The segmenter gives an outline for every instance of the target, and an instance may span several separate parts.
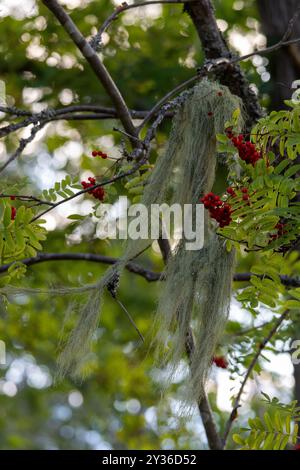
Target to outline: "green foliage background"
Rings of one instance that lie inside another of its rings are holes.
[[[0,367],[0,384],[4,392],[0,393],[0,449],[69,449],[86,448],[145,449],[168,448],[187,449],[205,448],[207,444],[197,412],[188,423],[177,413],[185,375],[180,376],[169,394],[161,398],[159,383],[163,378],[162,372],[154,369],[151,356],[139,342],[127,319],[116,303],[107,297],[91,355],[84,365],[87,378],[78,384],[66,378],[62,383],[54,383],[57,353],[69,299],[40,296],[20,295],[7,310],[0,308],[0,338],[6,343],[8,364]],[[16,19],[17,13],[0,18],[1,53],[0,78],[6,82],[8,104],[26,108],[27,88],[36,90],[35,109],[45,103],[54,108],[64,105],[62,90],[72,90],[72,103],[88,103],[112,106],[101,87],[65,33],[38,1],[36,7],[22,19]],[[152,18],[143,11],[132,22],[127,14],[113,24],[109,31],[109,40],[102,52],[104,61],[132,109],[148,109],[171,88],[194,74],[196,66],[202,62],[203,56],[197,36],[189,18],[179,5],[166,5],[158,17]],[[118,134],[112,132],[113,121],[73,121],[48,127],[49,132],[7,172],[8,184],[14,187],[25,174],[38,195],[47,185],[42,183],[45,175],[57,182],[67,175],[80,176],[85,172],[102,172],[106,162],[97,163],[87,156],[92,148],[108,142],[99,138],[106,136],[113,140],[113,151],[108,144],[106,150],[114,152],[120,142]],[[95,263],[66,261],[44,263],[30,267],[21,282],[22,286],[39,287],[66,285],[75,286],[96,281],[106,268]],[[66,219],[60,215],[57,228],[49,233],[43,248],[45,252],[86,252],[114,256],[121,254],[121,245],[115,241],[109,243],[93,238],[94,226],[92,221],[84,225],[82,238],[76,244],[69,235],[75,230],[72,225],[65,226]],[[128,272],[122,281],[120,295],[145,337],[151,329],[159,283],[150,283]],[[258,15],[253,1],[236,2],[224,0],[216,1],[217,17],[227,21],[226,38],[236,29],[247,35],[257,29]],[[115,7],[110,0],[86,0],[71,11],[73,19],[84,34],[88,37]],[[263,82],[255,66],[249,61],[242,65],[249,79],[260,91],[263,104],[268,105],[269,83]],[[138,261],[158,272],[163,267],[159,256],[153,250]],[[231,335],[243,327],[242,321],[230,321],[221,351],[226,353]],[[250,361],[251,345],[241,341],[236,348],[243,357],[243,367]],[[249,254],[239,260],[237,271],[248,271],[257,255]],[[167,136],[169,125],[165,124],[160,130],[156,145],[159,153]],[[1,159],[15,147],[17,141],[14,134],[2,149]],[[224,191],[224,169],[220,164],[215,191]],[[241,420],[258,413],[261,405],[255,400]],[[74,147],[68,146],[71,141],[82,145],[78,160],[73,158]],[[222,429],[228,414],[219,410],[215,417]],[[61,164],[52,155],[60,149],[65,154]],[[30,44],[40,45],[36,57],[32,56]],[[216,412],[216,390],[212,387],[211,400]],[[278,377],[273,377],[279,392],[282,386]],[[124,194],[124,189],[116,184],[116,189]],[[38,163],[39,173],[31,171]]]

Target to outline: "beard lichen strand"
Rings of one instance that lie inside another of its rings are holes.
[[[191,360],[191,378],[193,395],[200,397],[210,364],[213,352],[227,315],[230,296],[231,275],[234,255],[226,252],[222,243],[207,225],[207,235],[203,249],[198,251],[185,251],[184,246],[184,238],[179,244],[174,254],[170,258],[166,267],[166,279],[160,299],[155,324],[158,330],[155,341],[159,357],[170,364],[170,379],[184,353],[184,345],[188,325],[192,324],[196,343],[196,347]],[[201,194],[211,190],[215,177],[216,153],[216,134],[223,132],[225,122],[231,119],[234,110],[242,107],[239,99],[231,94],[227,88],[211,81],[203,80],[188,93],[184,102],[178,109],[174,117],[166,154],[158,159],[149,182],[146,186],[141,203],[150,208],[151,204],[175,203],[184,204],[196,204]],[[149,240],[129,240],[124,254],[118,263],[107,270],[98,283],[77,288],[55,289],[47,291],[53,295],[80,295],[80,301],[77,309],[78,320],[59,358],[59,377],[67,373],[75,376],[80,374],[82,358],[89,349],[90,342],[99,322],[103,294],[107,285],[116,275],[120,277],[127,263],[149,245]],[[0,289],[0,293],[11,295],[19,294],[21,289],[10,287]],[[88,297],[87,302],[83,302],[81,296],[84,292]]]
[[[195,402],[190,399],[201,398],[214,351],[228,315],[234,260],[234,251],[228,254],[223,243],[216,235],[206,220],[206,236],[204,248],[198,251],[186,251],[184,238],[179,243],[175,252],[169,259],[165,271],[165,281],[158,305],[154,328],[157,332],[155,338],[157,364],[166,365],[169,372],[166,383],[170,383],[184,354],[186,337],[190,325],[192,325],[195,338],[195,349],[190,360],[190,392],[187,396],[186,404]],[[170,203],[197,204],[200,195],[211,190],[215,177],[216,155],[216,134],[223,132],[226,121],[230,120],[235,109],[242,108],[240,100],[231,94],[227,88],[210,81],[204,80],[194,88],[174,117],[166,154],[159,158],[143,196],[142,203],[149,207],[153,204]],[[144,240],[132,242],[129,240],[123,259],[123,266],[143,248]],[[241,116],[239,126],[243,125]]]
[[[203,249],[196,251],[187,251],[184,247],[184,242],[181,242],[175,254],[169,260],[166,271],[166,282],[158,305],[156,321],[157,334],[155,340],[157,353],[156,358],[157,363],[166,367],[168,377],[166,384],[171,383],[178,369],[178,365],[184,356],[186,340],[190,326],[192,327],[195,345],[190,361],[189,387],[186,391],[184,405],[185,410],[193,406],[196,400],[201,398],[217,343],[223,330],[229,311],[230,296],[234,262],[234,251],[227,253],[223,243],[213,231],[209,230]]]
[[[157,353],[157,362],[168,366],[168,379],[165,383],[170,383],[185,352],[185,344],[189,326],[192,326],[195,339],[195,349],[190,360],[190,384],[188,398],[185,403],[190,404],[201,397],[216,346],[228,315],[235,252],[227,253],[223,243],[217,236],[206,219],[206,234],[204,248],[198,251],[187,251],[184,246],[185,240],[181,240],[174,254],[169,259],[166,269],[163,290],[159,301],[155,323],[157,331],[155,340]],[[189,98],[175,117],[167,151],[163,161],[158,162],[151,181],[151,195],[149,199],[164,202],[166,195],[166,185],[172,181],[171,174],[175,172],[176,180],[170,203],[198,203],[199,195],[211,190],[215,177],[216,149],[216,134],[223,132],[225,122],[231,119],[233,111],[241,105],[239,99],[230,94],[228,89],[208,81],[204,81],[195,87],[193,95]]]

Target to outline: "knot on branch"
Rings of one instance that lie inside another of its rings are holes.
[[[114,273],[112,277],[108,282],[106,286],[107,289],[113,298],[116,298],[117,294],[118,286],[119,288],[120,277],[118,273]]]
[[[55,117],[56,116],[56,112],[55,110],[51,108],[48,108],[44,110],[37,116],[36,115],[36,120],[47,119],[51,119]]]
[[[97,33],[89,40],[89,44],[93,50],[97,52],[101,52],[103,48],[102,37],[101,33]]]

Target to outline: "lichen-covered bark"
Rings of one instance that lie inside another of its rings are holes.
[[[190,16],[198,33],[205,55],[206,59],[231,58],[232,54],[221,33],[217,25],[213,6],[210,0],[201,0],[185,5],[185,10]],[[233,64],[226,67],[222,67],[218,73],[217,78],[222,84],[228,86],[231,92],[242,99],[248,116],[246,126],[249,130],[252,126],[263,113],[259,104],[258,98],[249,85],[249,83],[238,64]]]

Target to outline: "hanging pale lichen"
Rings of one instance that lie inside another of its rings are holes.
[[[203,388],[217,343],[227,318],[230,299],[232,273],[234,262],[234,252],[228,253],[224,247],[223,243],[213,232],[207,231],[204,248],[199,251],[187,251],[182,242],[173,256],[169,259],[166,271],[166,282],[159,302],[156,323],[158,330],[156,341],[158,353],[158,363],[162,364],[167,366],[169,383],[176,372],[177,367],[185,352],[189,328],[192,328],[195,346],[189,359],[190,363],[190,379],[192,398],[200,399],[203,392]]]
[[[165,282],[159,302],[156,324],[158,330],[156,341],[158,351],[159,363],[168,364],[171,378],[184,354],[188,330],[191,325],[195,340],[195,347],[190,359],[190,374],[193,396],[200,399],[216,345],[228,313],[234,257],[234,252],[227,253],[223,241],[219,239],[206,220],[205,241],[203,249],[196,251],[185,250],[186,239],[182,239],[173,255],[169,258],[166,269]],[[223,132],[226,121],[230,120],[234,110],[240,107],[239,99],[231,95],[228,89],[204,80],[193,92],[175,117],[166,156],[157,165],[145,197],[145,203],[166,202],[168,188],[173,181],[173,190],[170,203],[176,202],[182,204],[197,203],[201,194],[210,191],[215,177],[216,149],[216,134]]]
[[[204,248],[198,251],[186,251],[184,238],[168,261],[166,268],[166,277],[159,302],[156,323],[158,331],[156,338],[158,356],[163,359],[163,363],[171,365],[170,374],[174,372],[184,353],[184,346],[189,325],[192,326],[195,338],[195,349],[190,359],[191,369],[192,390],[198,399],[201,395],[216,343],[224,325],[228,310],[234,254],[226,252],[223,245],[207,222],[205,242]],[[225,122],[231,119],[233,111],[240,106],[239,99],[231,94],[227,88],[210,81],[204,80],[188,93],[184,104],[179,107],[174,118],[166,154],[159,158],[144,193],[141,203],[150,209],[151,204],[176,203],[183,204],[197,204],[201,195],[211,189],[215,176],[216,154],[216,134],[223,132]],[[129,240],[123,256],[118,263],[110,268],[98,283],[76,289],[49,290],[48,294],[71,294],[75,296],[85,294],[89,296],[86,302],[79,302],[78,312],[79,319],[59,359],[60,370],[59,375],[67,373],[77,376],[82,357],[87,353],[93,334],[98,325],[103,293],[106,287],[121,275],[128,261],[136,256],[151,243],[151,240]],[[20,289],[8,288],[0,290],[4,294],[20,294]]]
[[[184,237],[180,242],[175,252],[169,259],[166,267],[165,280],[160,299],[155,323],[158,331],[155,340],[157,347],[159,362],[169,366],[170,376],[176,371],[178,363],[183,357],[188,329],[192,326],[195,339],[195,348],[190,359],[190,366],[193,397],[200,398],[217,342],[227,317],[229,306],[234,253],[227,252],[222,241],[217,236],[207,220],[205,242],[203,249],[196,251],[186,250]],[[150,209],[151,204],[197,204],[201,195],[211,190],[215,177],[216,153],[216,134],[223,132],[226,121],[230,120],[234,111],[241,106],[240,100],[231,94],[228,89],[210,81],[205,80],[195,87],[175,115],[166,154],[158,160],[141,202]],[[149,240],[129,241],[125,254],[116,269],[120,275],[125,264],[149,244]]]

